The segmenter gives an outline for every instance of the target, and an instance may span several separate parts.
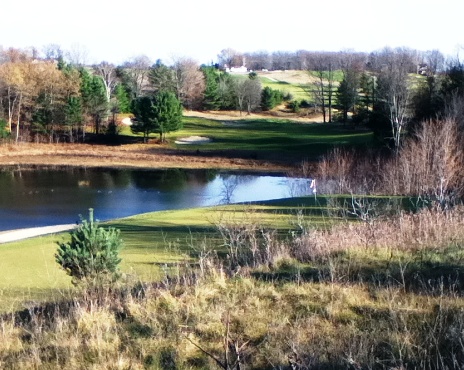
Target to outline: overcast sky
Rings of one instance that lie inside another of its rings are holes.
[[[133,57],[144,54],[154,61],[158,58],[169,64],[173,57],[192,57],[200,63],[215,62],[220,51],[226,48],[233,48],[241,52],[313,50],[338,51],[348,49],[359,51],[372,51],[388,46],[405,46],[421,50],[439,49],[445,54],[457,55],[459,47],[464,55],[464,29],[462,19],[464,12],[464,0],[330,0],[326,1],[302,0],[267,1],[245,0],[214,1],[210,0],[82,0],[73,2],[60,0],[11,0],[1,3],[0,46],[23,48],[33,46],[41,50],[43,46],[52,43],[61,45],[64,50],[80,48],[86,50],[88,63],[99,62],[104,60],[119,64]]]

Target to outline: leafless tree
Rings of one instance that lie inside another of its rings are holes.
[[[111,94],[116,84],[117,80],[116,71],[116,67],[112,64],[104,61],[94,67],[95,73],[101,77],[103,81],[105,87],[107,100],[109,103]]]
[[[380,99],[384,102],[391,128],[392,137],[397,153],[398,153],[403,132],[411,116],[411,90],[409,78],[409,74],[411,71],[411,64],[413,64],[409,50],[405,49],[396,49],[385,53],[383,56],[383,64],[380,71],[378,79],[379,95]]]
[[[205,86],[205,79],[204,75],[201,71],[198,63],[192,59],[188,58],[179,58],[174,62],[173,67],[175,74],[176,89],[178,98],[187,109],[196,109],[200,107],[202,102]]]
[[[83,46],[77,43],[71,45],[71,49],[66,52],[65,53],[66,58],[69,62],[71,64],[77,66],[83,66],[87,64],[88,54],[88,53],[87,49]]]
[[[438,72],[442,71],[444,67],[445,59],[442,53],[438,50],[430,50],[425,52],[423,57],[425,63],[427,67],[427,74],[432,76],[436,74]]]
[[[124,63],[122,67],[128,78],[131,85],[131,88],[135,98],[139,97],[142,94],[148,83],[148,77],[150,69],[152,63],[150,59],[145,55],[139,55]]]
[[[272,69],[275,70],[286,70],[295,69],[295,55],[296,54],[283,51],[277,51],[272,53]]]
[[[259,51],[257,52],[250,53],[246,53],[245,52],[244,57],[246,61],[246,66],[250,69],[255,71],[260,70],[267,69],[267,70],[271,69],[272,65],[272,58],[270,54],[268,52],[264,51]]]
[[[44,54],[44,58],[47,60],[57,60],[63,57],[64,54],[62,49],[60,45],[51,43],[46,45],[42,48]]]
[[[234,86],[234,90],[237,101],[237,106],[241,114],[246,109],[249,115],[255,108],[259,106],[261,97],[261,85],[259,79],[246,79],[244,80],[237,80]]]
[[[307,59],[308,73],[317,78],[317,82],[314,85],[314,89],[311,91],[314,97],[316,104],[320,105],[322,109],[324,123],[327,122],[326,109],[328,109],[328,122],[332,122],[332,111],[333,97],[335,90],[335,71],[338,67],[339,63],[339,56],[335,53],[316,52],[308,54]]]
[[[243,57],[242,53],[230,48],[226,48],[226,49],[221,50],[220,54],[218,54],[218,62],[221,68],[240,66],[243,64]]]

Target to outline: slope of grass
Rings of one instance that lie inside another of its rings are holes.
[[[219,261],[212,255],[198,258],[201,269],[188,263],[177,266],[170,279],[164,279],[162,284],[138,284],[102,291],[96,296],[91,293],[76,295],[72,301],[27,310],[1,319],[0,362],[5,369],[64,368],[203,369],[233,368],[239,362],[241,368],[265,369],[280,368],[357,369],[458,369],[464,358],[463,342],[464,322],[462,288],[464,267],[461,246],[464,241],[463,208],[457,207],[451,210],[424,210],[416,214],[403,214],[370,222],[340,223],[326,230],[307,229],[283,243],[266,239],[265,255],[270,259],[256,264],[259,251],[245,265],[231,266],[232,256]],[[137,238],[135,226],[150,227],[152,216],[181,240],[182,232],[178,226],[203,227],[209,225],[212,209],[153,214],[116,221],[127,228],[128,248],[149,247],[152,238]],[[245,221],[240,206],[222,207],[220,219],[225,219],[224,212],[230,212],[229,224],[230,236],[239,235],[263,212],[265,221],[274,218],[276,208],[288,212],[298,204],[321,206],[311,198],[299,198],[292,203],[279,201],[258,205],[252,212],[248,206]],[[254,237],[240,241],[242,248],[253,250]],[[206,221],[198,223],[191,219],[206,216]],[[248,228],[249,237],[261,231]],[[288,226],[282,217],[275,225]],[[274,209],[269,215],[268,205]]]
[[[262,202],[256,205],[238,205],[156,212],[116,220],[106,224],[120,229],[125,246],[121,252],[122,260],[121,268],[124,273],[147,281],[159,279],[162,274],[162,266],[184,259],[189,259],[193,250],[207,238],[220,245],[221,241],[217,233],[217,225],[221,223],[238,223],[246,219],[250,222],[280,229],[284,232],[293,227],[291,223],[299,209],[316,207],[313,198],[303,198],[286,201],[282,200],[277,203],[271,202]],[[25,301],[42,301],[67,295],[71,286],[69,277],[59,269],[53,257],[57,248],[56,241],[62,241],[70,236],[68,232],[55,235],[44,236],[0,245],[0,311],[8,310],[13,307],[20,307]],[[312,217],[322,222],[321,213],[315,208],[316,212]]]
[[[224,122],[208,119],[192,117],[184,117],[184,129],[170,135],[173,141],[176,137],[195,136],[205,136],[211,138],[212,142],[205,145],[191,145],[187,146],[177,145],[175,149],[184,150],[198,150],[202,152],[215,153],[219,155],[224,152],[232,152],[245,154],[262,159],[301,160],[306,158],[315,159],[335,146],[364,147],[371,145],[373,138],[372,132],[352,130],[338,124],[303,124],[280,119],[255,119]]]

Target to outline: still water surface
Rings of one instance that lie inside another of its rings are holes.
[[[149,170],[79,169],[56,170],[43,169],[26,171],[10,170],[0,172],[0,231],[22,228],[73,223],[78,222],[80,214],[87,215],[87,208],[94,208],[96,218],[102,221],[146,212],[215,205],[238,202],[246,202],[290,197],[309,193],[309,180],[283,177],[220,172],[208,170]]]

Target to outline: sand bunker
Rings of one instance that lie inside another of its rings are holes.
[[[211,142],[211,139],[206,137],[198,136],[189,136],[191,137],[180,138],[174,142],[177,144],[182,144],[180,145],[188,144],[192,145],[193,144],[202,144]]]
[[[125,117],[127,118],[123,118],[121,122],[124,125],[129,126],[133,125],[133,123],[130,117]]]

